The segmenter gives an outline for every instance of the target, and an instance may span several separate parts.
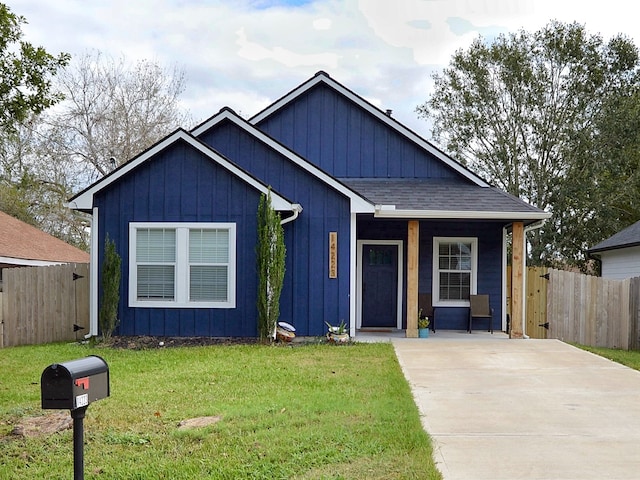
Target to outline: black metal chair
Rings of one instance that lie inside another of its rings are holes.
[[[489,299],[489,295],[470,295],[470,304],[468,326],[468,333],[472,332],[473,321],[475,318],[488,319],[489,321],[489,326],[488,330],[493,334],[493,318],[494,310],[490,306]]]
[[[432,294],[420,293],[418,295],[418,306],[419,310],[422,310],[423,315],[428,317],[430,320],[430,328],[435,334],[435,309],[432,304]]]

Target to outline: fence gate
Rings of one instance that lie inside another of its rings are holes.
[[[531,338],[540,339],[546,339],[548,331],[545,327],[547,320],[547,279],[548,269],[544,267],[527,267],[526,272],[526,286],[525,291],[526,313],[524,333]],[[511,288],[511,266],[507,266],[507,313],[511,316],[512,303]]]
[[[0,294],[0,347],[74,340],[89,332],[89,264],[68,264],[55,266],[10,268],[3,270],[3,290]]]

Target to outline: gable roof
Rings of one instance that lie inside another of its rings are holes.
[[[640,245],[640,221],[639,221],[617,233],[588,250],[590,254],[623,248],[634,247]]]
[[[345,184],[300,156],[276,140],[237,115],[233,110],[225,107],[220,112],[192,130],[192,134],[197,137],[222,122],[229,121],[245,131],[294,163],[348,198],[351,204],[351,211],[354,213],[374,213],[374,208],[373,204]]]
[[[443,152],[425,139],[351,90],[334,80],[325,71],[319,71],[310,79],[297,87],[254,116],[248,121],[252,124],[256,125],[289,103],[321,83],[336,91],[394,130],[422,148],[459,174],[476,185],[483,187],[490,187],[487,182]]]
[[[0,264],[35,266],[63,263],[89,263],[89,254],[57,238],[15,218],[5,213],[0,210]]]
[[[425,218],[503,220],[538,220],[551,217],[551,214],[543,211],[495,187],[481,188],[469,183],[436,179],[359,179],[349,178],[341,180],[347,185],[361,194],[375,204],[377,217],[402,217]]]
[[[183,129],[178,129],[128,162],[124,164],[71,198],[68,203],[69,207],[81,211],[92,212],[94,195],[133,170],[143,163],[148,161],[159,153],[177,142],[183,141],[202,153],[211,160],[224,168],[260,192],[265,194],[270,190],[267,185],[232,162],[214,149],[200,141]],[[299,205],[293,203],[275,191],[271,190],[273,210],[297,212],[301,210]]]

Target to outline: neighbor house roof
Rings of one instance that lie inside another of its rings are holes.
[[[342,182],[376,205],[376,217],[399,217],[465,219],[536,220],[547,218],[551,215],[495,187],[479,188],[476,184],[442,179],[386,179],[370,178],[366,179],[342,178]]]
[[[623,248],[632,247],[640,245],[640,221],[639,221],[617,233],[588,250],[588,253],[595,253]]]
[[[11,216],[0,211],[0,264],[35,266],[62,263],[89,263],[89,254],[69,244]]]

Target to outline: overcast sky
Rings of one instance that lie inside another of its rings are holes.
[[[54,53],[62,51],[77,55],[96,49],[115,57],[123,56],[128,60],[153,59],[169,67],[176,65],[186,72],[186,90],[182,98],[195,120],[204,120],[226,105],[246,117],[251,116],[320,70],[324,70],[334,78],[382,109],[392,109],[394,117],[429,139],[426,121],[417,119],[414,108],[427,99],[431,87],[430,74],[445,67],[455,49],[467,47],[478,34],[490,39],[499,34],[520,29],[535,31],[553,19],[584,24],[590,33],[599,33],[606,39],[623,32],[640,45],[636,2],[632,0],[416,0],[10,0],[3,0],[13,12],[26,17],[28,24],[24,26],[25,39]]]

